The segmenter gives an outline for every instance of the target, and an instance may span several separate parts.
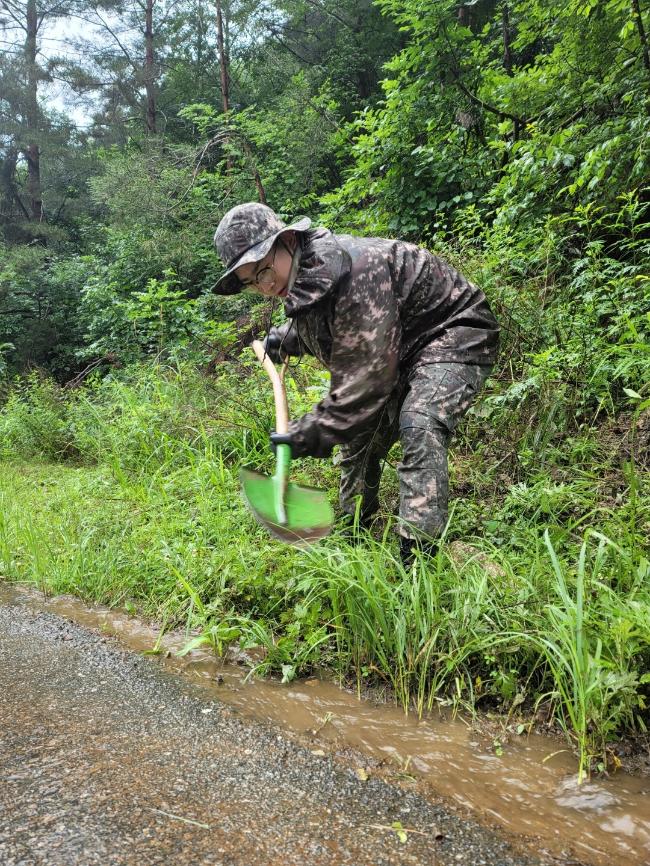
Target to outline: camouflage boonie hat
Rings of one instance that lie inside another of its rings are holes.
[[[288,226],[279,218],[271,208],[263,204],[252,202],[236,206],[227,212],[220,222],[214,236],[214,244],[219,255],[226,267],[226,271],[212,288],[215,293],[223,295],[231,295],[241,291],[242,285],[233,271],[243,265],[259,261],[265,257],[279,236],[286,231],[306,231],[311,224],[311,220],[305,217]]]

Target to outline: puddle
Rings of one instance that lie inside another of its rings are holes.
[[[165,667],[201,684],[215,699],[232,706],[246,716],[271,721],[300,734],[317,730],[319,739],[351,747],[425,779],[436,792],[517,834],[538,837],[544,850],[558,853],[570,850],[577,858],[603,866],[650,866],[650,780],[622,774],[577,785],[575,759],[564,750],[561,742],[533,735],[505,745],[502,757],[490,752],[466,723],[432,718],[419,720],[414,716],[406,717],[397,707],[364,702],[330,682],[312,679],[286,685],[271,681],[245,680],[246,669],[236,665],[223,665],[207,652],[195,651],[184,658],[164,657],[167,651],[175,652],[185,644],[184,636],[176,634],[164,636],[160,661]],[[89,607],[65,595],[43,601],[42,596],[0,585],[0,603],[25,603],[118,637],[125,646],[140,652],[153,648],[159,632],[139,620],[101,606]]]

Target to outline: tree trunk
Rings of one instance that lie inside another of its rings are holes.
[[[644,66],[650,75],[650,55],[647,35],[644,26],[640,6],[640,0],[632,0],[632,12],[637,24],[637,29],[641,44]]]
[[[242,138],[242,147],[248,159],[253,175],[254,182],[257,190],[259,202],[263,204],[267,204],[266,192],[259,173],[251,147],[246,139]]]
[[[26,38],[24,48],[24,55],[27,72],[27,88],[25,102],[25,117],[27,132],[27,142],[22,151],[27,162],[28,174],[27,188],[32,220],[38,222],[43,221],[43,210],[40,171],[40,150],[37,140],[39,122],[38,99],[38,71],[36,62],[37,50],[38,15],[37,11],[36,0],[28,0],[26,14]]]
[[[222,7],[221,0],[216,0],[217,24],[217,37],[220,72],[220,79],[222,95],[222,108],[224,113],[229,112],[229,81],[228,58],[224,41],[224,33]]]
[[[19,194],[16,181],[16,171],[19,152],[15,145],[11,144],[7,149],[0,173],[0,221],[10,222],[13,214],[13,205],[17,205],[20,212],[25,219],[29,221],[31,217]]]
[[[204,31],[205,25],[203,5],[200,0],[197,6],[196,48],[196,67],[197,71],[199,99],[203,101],[204,97],[204,47],[205,35]]]
[[[154,134],[157,132],[156,123],[156,110],[154,58],[153,29],[153,4],[154,0],[146,0],[145,13],[145,86],[147,103],[146,116],[147,133]]]
[[[18,153],[16,149],[13,145],[9,145],[5,153],[5,157],[0,164],[0,219],[9,221],[11,217],[15,200],[16,193],[15,176],[18,157]]]
[[[217,30],[217,43],[219,59],[221,92],[222,92],[222,109],[225,116],[229,111],[229,72],[228,55],[224,39],[224,26],[221,0],[216,0]],[[228,154],[226,158],[226,170],[229,174],[233,169],[233,158]],[[225,138],[224,142],[227,148],[229,139]]]
[[[504,52],[503,55],[503,65],[509,77],[513,75],[512,66],[512,56],[510,40],[509,6],[507,0],[503,3],[502,12],[502,28]]]

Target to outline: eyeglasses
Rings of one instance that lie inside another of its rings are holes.
[[[277,280],[277,274],[274,267],[276,257],[279,244],[276,244],[272,262],[271,265],[265,266],[258,271],[254,273],[251,277],[244,280],[240,279],[241,288],[258,289],[263,291],[271,289]]]

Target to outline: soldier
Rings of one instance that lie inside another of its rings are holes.
[[[291,422],[288,435],[271,434],[272,441],[289,443],[294,456],[328,457],[336,444],[341,446],[340,504],[351,521],[359,504],[361,523],[366,526],[377,509],[382,463],[393,443],[400,439],[404,456],[398,468],[400,491],[399,523],[400,553],[405,564],[413,560],[415,547],[432,554],[448,519],[448,482],[447,451],[451,435],[489,374],[496,357],[499,328],[483,293],[452,267],[428,251],[406,241],[336,235],[323,228],[312,229],[307,217],[286,226],[268,206],[251,202],[232,208],[221,220],[213,241],[227,269],[213,289],[219,294],[232,295],[247,287],[283,301],[287,322],[271,330],[264,344],[274,362],[307,353],[313,355],[332,373],[329,394],[300,419]]]

